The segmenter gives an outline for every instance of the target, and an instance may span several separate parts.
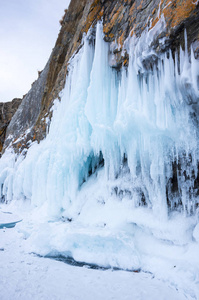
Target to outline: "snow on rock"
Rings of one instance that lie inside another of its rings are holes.
[[[194,229],[193,234],[194,239],[199,243],[199,225],[198,223]]]

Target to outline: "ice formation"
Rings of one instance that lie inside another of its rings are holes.
[[[25,156],[18,156],[8,149],[0,161],[0,181],[2,198],[7,201],[25,199],[30,199],[32,206],[41,208],[39,213],[43,218],[45,212],[48,220],[62,220],[69,224],[68,229],[60,233],[60,240],[64,241],[57,251],[73,251],[74,258],[78,260],[83,259],[93,263],[98,259],[100,264],[118,266],[139,268],[140,264],[137,251],[132,243],[132,234],[103,233],[103,227],[114,228],[120,225],[123,229],[130,224],[137,224],[141,221],[141,226],[151,227],[154,237],[161,234],[153,228],[160,228],[162,239],[171,240],[179,245],[185,244],[191,238],[184,235],[188,227],[187,223],[171,223],[169,234],[164,223],[173,211],[186,215],[197,215],[199,202],[198,191],[199,178],[198,171],[199,158],[198,147],[198,103],[199,89],[198,84],[199,66],[192,49],[190,55],[186,46],[184,52],[181,48],[174,54],[170,52],[158,55],[149,48],[150,41],[154,32],[145,32],[139,40],[132,38],[128,40],[129,67],[117,70],[108,66],[111,56],[110,45],[103,40],[102,23],[97,24],[95,39],[92,34],[85,36],[80,50],[71,60],[65,88],[61,96],[61,101],[56,100],[53,107],[53,115],[47,138],[39,143],[33,143]],[[49,253],[52,246],[58,245],[55,233],[50,241],[47,236],[39,240],[37,245],[45,244],[43,254]],[[84,236],[84,228],[89,225],[99,229],[97,237],[92,229]],[[106,245],[103,256],[97,257],[92,255],[103,252],[102,245]],[[197,222],[197,218],[189,225],[193,228]],[[115,258],[120,252],[120,264]],[[82,224],[76,233],[77,222]],[[172,233],[173,224],[177,233]],[[71,235],[71,225],[74,230]]]
[[[171,51],[158,57],[143,46],[142,39],[137,43],[134,38],[130,42],[130,55],[128,71],[124,67],[120,72],[113,69],[108,65],[109,51],[109,45],[103,41],[102,25],[98,23],[97,27],[95,45],[90,36],[86,37],[81,51],[70,61],[70,70],[60,104],[56,102],[54,106],[53,118],[47,138],[38,145],[34,144],[29,150],[27,156],[23,161],[22,156],[12,160],[7,164],[6,158],[9,154],[5,154],[1,161],[1,171],[0,178],[2,189],[1,194],[8,200],[26,198],[31,199],[33,205],[40,205],[47,201],[52,212],[56,215],[62,210],[66,211],[77,204],[77,199],[84,183],[92,173],[104,165],[106,181],[117,182],[118,178],[125,177],[127,181],[125,187],[115,186],[110,193],[110,197],[113,193],[121,199],[130,198],[135,207],[145,205],[153,210],[156,214],[166,216],[169,210],[176,208],[190,213],[194,213],[198,203],[197,195],[198,167],[198,124],[197,115],[198,79],[199,67],[192,50],[189,59],[187,47],[173,57]],[[152,60],[152,54],[154,62],[148,69],[144,66],[147,60]]]

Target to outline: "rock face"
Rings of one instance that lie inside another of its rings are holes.
[[[153,31],[160,18],[164,19],[164,26],[156,33],[151,41],[151,47],[156,53],[165,52],[170,48],[173,52],[179,49],[180,44],[184,49],[184,34],[186,28],[188,43],[188,50],[191,44],[196,58],[199,58],[199,28],[198,24],[199,16],[199,5],[198,1],[186,0],[175,0],[171,1],[167,0],[119,0],[115,1],[109,0],[72,0],[62,20],[62,26],[57,41],[47,64],[30,91],[24,98],[20,107],[14,116],[7,129],[6,138],[4,145],[4,151],[10,144],[17,151],[21,152],[24,148],[28,148],[30,139],[39,141],[45,138],[51,116],[50,110],[55,99],[59,97],[59,92],[63,89],[67,72],[67,68],[70,58],[81,48],[82,37],[92,27],[95,31],[95,26],[99,19],[103,21],[104,40],[110,43],[110,50],[112,54],[110,65],[115,68],[121,68],[122,65],[128,65],[128,54],[125,48],[125,41],[130,36],[134,36],[139,38],[144,30]],[[151,65],[151,61],[146,63],[146,67]]]
[[[5,140],[6,130],[13,116],[17,110],[22,100],[23,99],[18,98],[14,98],[11,102],[4,103],[0,103],[0,152],[2,151],[4,140]]]

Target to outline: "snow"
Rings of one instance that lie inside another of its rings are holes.
[[[162,222],[154,218],[153,213],[142,207],[138,208],[133,216],[125,211],[121,211],[121,206],[112,211],[112,223],[105,225],[103,216],[110,218],[110,210],[113,206],[106,208],[96,220],[85,214],[85,220],[71,221],[65,219],[49,222],[45,221],[47,217],[45,208],[32,210],[30,203],[18,201],[9,205],[1,205],[1,210],[20,213],[23,221],[17,224],[15,228],[11,229],[0,230],[0,248],[5,250],[1,252],[0,268],[4,268],[0,274],[7,274],[5,278],[9,277],[11,287],[9,291],[13,297],[17,299],[17,292],[21,293],[19,299],[25,299],[27,291],[19,282],[30,273],[32,285],[28,289],[32,299],[36,298],[35,289],[41,291],[41,299],[47,299],[51,290],[51,286],[55,286],[54,299],[60,299],[67,290],[71,290],[69,299],[93,299],[92,292],[98,300],[101,296],[101,290],[108,286],[113,287],[104,292],[104,299],[121,299],[122,293],[126,299],[132,299],[135,294],[136,299],[165,299],[170,295],[171,299],[199,299],[199,244],[196,238],[198,227],[196,217],[187,217],[175,212],[168,221]],[[61,256],[65,258],[70,258],[82,264],[83,268],[71,266],[52,260]],[[106,269],[104,270],[93,270],[88,267],[92,264]],[[128,217],[128,224],[117,217],[122,214]],[[91,289],[90,294],[84,287],[91,283]],[[79,291],[75,285],[73,279],[78,281]],[[14,291],[18,283],[20,287],[19,291]],[[100,286],[96,288],[96,280]],[[143,293],[143,284],[145,289],[146,294]],[[66,282],[67,275],[70,279]],[[114,288],[119,285],[119,290]],[[88,184],[88,190],[92,185]],[[4,299],[10,299],[7,295]],[[91,209],[90,215],[94,214]],[[84,280],[88,280],[87,285]]]
[[[21,220],[20,217],[15,214],[5,211],[0,211],[0,226],[3,222],[4,224],[9,223],[7,224],[17,222]]]
[[[198,223],[195,227],[194,231],[193,232],[193,236],[196,241],[199,242],[199,225]]]
[[[61,262],[46,258],[42,258],[26,252],[23,246],[23,236],[17,228],[0,230],[0,300],[16,299],[25,300],[52,299],[56,300],[63,299],[73,300],[98,299],[103,299],[107,300],[112,299],[116,300],[127,299],[138,299],[143,300],[148,299],[159,300],[176,299],[174,300],[193,299],[186,296],[174,287],[164,282],[162,282],[149,273],[135,273],[122,271],[104,270],[106,271],[89,269],[88,267],[74,267]]]
[[[124,298],[149,299],[199,299],[199,242],[198,225],[199,217],[197,183],[199,155],[198,146],[198,121],[195,115],[197,108],[196,100],[199,94],[197,82],[199,74],[198,62],[195,58],[192,49],[190,57],[187,48],[185,31],[185,49],[175,54],[175,60],[171,52],[157,56],[149,47],[155,35],[162,31],[165,22],[162,16],[156,26],[150,32],[146,31],[139,40],[134,37],[128,39],[129,59],[129,67],[118,72],[109,66],[109,45],[103,41],[102,23],[98,22],[95,41],[89,33],[84,38],[81,49],[70,61],[65,88],[61,94],[61,101],[55,100],[53,108],[53,115],[48,134],[45,140],[31,145],[26,156],[22,154],[17,156],[11,149],[7,149],[0,161],[0,177],[1,195],[7,206],[2,206],[2,211],[9,211],[19,215],[24,220],[16,228],[0,232],[2,246],[8,249],[0,253],[3,262],[2,271],[8,281],[10,271],[5,266],[11,263],[13,275],[9,278],[11,285],[5,298],[35,298],[37,288],[41,298],[47,299],[51,294],[60,299],[67,293],[69,299],[101,299],[101,292],[107,287],[103,297],[118,299]],[[72,267],[43,257],[58,258],[60,255],[78,262],[112,269],[103,271]],[[30,287],[24,290],[22,284],[27,271],[31,277]],[[111,272],[114,268],[127,271]],[[19,264],[27,261],[25,269]],[[90,284],[90,292],[84,288]],[[152,59],[155,65],[149,66]],[[142,270],[139,273],[128,272]],[[55,284],[55,293],[51,290]],[[41,258],[29,253],[36,253]],[[99,278],[99,286],[95,284]]]

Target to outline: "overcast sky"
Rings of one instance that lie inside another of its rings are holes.
[[[36,79],[38,75],[37,71],[43,69],[48,59],[55,44],[60,28],[59,20],[63,17],[64,12],[71,0],[0,0],[0,102],[10,101],[16,97],[22,97],[30,88],[32,82]]]

